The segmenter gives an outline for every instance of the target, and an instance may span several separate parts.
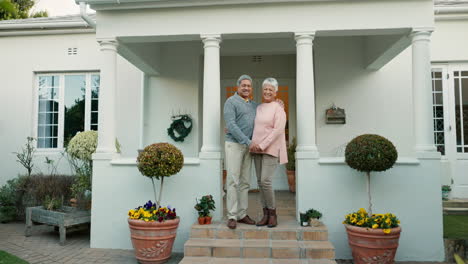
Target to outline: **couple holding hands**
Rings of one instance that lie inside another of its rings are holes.
[[[273,227],[277,226],[277,218],[274,191],[272,185],[272,179],[278,164],[283,164],[287,162],[286,144],[285,135],[286,115],[282,101],[276,98],[279,83],[273,78],[268,78],[263,81],[262,88],[263,103],[259,104],[249,99],[253,89],[251,76],[243,75],[237,81],[237,92],[227,100],[224,106],[224,114],[227,130],[225,137],[225,161],[227,172],[226,186],[227,192],[226,204],[228,221],[227,226],[231,229],[236,229],[236,222],[252,225]],[[252,159],[254,160],[258,185],[260,190],[260,197],[263,208],[263,218],[257,223],[247,215],[249,183]]]

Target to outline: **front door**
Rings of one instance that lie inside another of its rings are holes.
[[[294,105],[292,92],[294,85],[294,80],[288,79],[278,79],[279,85],[277,96],[280,99],[284,102],[287,119],[286,134],[286,139],[287,139],[293,136],[295,132],[293,124],[291,124],[290,120],[295,120],[295,112],[289,110],[293,110],[289,105]],[[279,165],[276,171],[273,180],[273,188],[276,190],[288,190],[288,186],[285,165]],[[226,80],[222,80],[221,83],[222,90],[221,95],[221,109],[223,109],[225,101],[237,91],[236,80],[230,79]],[[262,90],[261,88],[263,79],[253,79],[253,88],[252,99],[257,102],[262,103]],[[254,168],[252,163],[252,174],[250,184],[251,189],[257,189],[256,177]],[[224,130],[225,122],[222,115],[221,129],[222,141],[224,143]],[[225,163],[229,161],[224,160]]]
[[[434,137],[437,149],[443,156],[442,164],[446,163],[446,167],[443,171],[443,184],[452,184],[452,197],[468,198],[468,63],[466,64],[454,64],[434,65],[432,70],[434,125]]]

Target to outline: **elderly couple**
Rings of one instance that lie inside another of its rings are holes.
[[[225,139],[225,156],[227,168],[227,178],[226,182],[227,194],[227,215],[228,219],[227,226],[231,229],[236,229],[236,222],[252,225],[256,223],[247,215],[249,182],[252,157],[255,164],[257,180],[260,191],[260,197],[263,208],[263,218],[255,225],[260,226],[276,227],[277,220],[274,191],[272,187],[272,178],[278,165],[287,162],[285,135],[286,116],[282,100],[276,99],[279,84],[275,78],[266,78],[262,85],[262,94],[264,103],[258,104],[248,99],[252,93],[252,78],[247,75],[242,75],[237,82],[238,89],[235,95],[227,99],[224,108],[224,117],[227,128]]]

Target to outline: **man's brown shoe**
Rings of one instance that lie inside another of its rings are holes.
[[[255,221],[251,219],[247,214],[245,217],[237,221],[237,222],[246,224],[251,225],[255,225]]]
[[[232,229],[236,229],[236,220],[234,219],[229,219],[227,223],[228,228]]]

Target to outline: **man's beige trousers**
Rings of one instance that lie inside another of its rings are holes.
[[[249,180],[251,173],[251,167],[252,159],[247,145],[246,145],[225,141],[225,163],[227,171],[226,187],[227,193],[226,203],[228,219],[234,219],[239,220],[245,217],[247,213],[248,203]]]

